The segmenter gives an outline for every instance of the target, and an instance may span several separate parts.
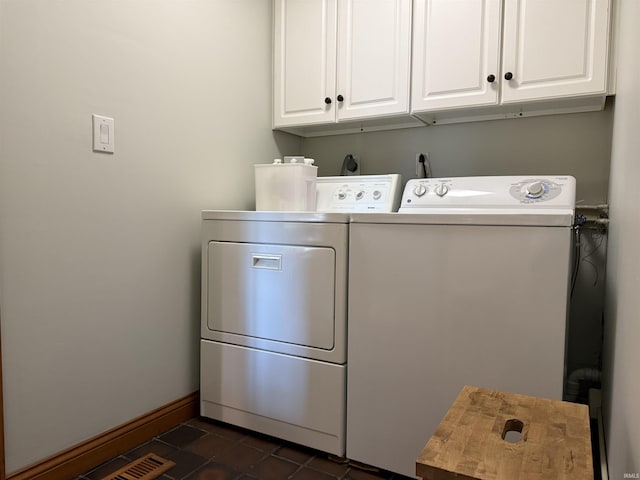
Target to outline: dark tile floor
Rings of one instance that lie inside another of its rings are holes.
[[[333,458],[325,453],[215,421],[202,418],[194,418],[178,426],[76,478],[76,480],[99,480],[142,456],[152,452],[177,464],[158,478],[162,480],[311,480],[378,480],[383,479],[408,480],[408,477],[374,469],[341,459]]]

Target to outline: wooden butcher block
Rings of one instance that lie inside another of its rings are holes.
[[[420,455],[416,464],[417,475],[427,480],[578,480],[593,480],[593,471],[588,407],[584,405],[497,391],[466,385],[460,393]]]

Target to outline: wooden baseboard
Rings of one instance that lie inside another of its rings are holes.
[[[6,480],[67,480],[75,477],[106,461],[123,453],[151,439],[155,436],[197,415],[199,410],[198,391],[186,396],[95,437],[43,460],[33,465],[20,470],[8,476]]]
[[[1,338],[1,332],[0,334],[0,480],[5,480],[6,476],[5,465],[5,455],[4,432],[4,417],[3,394],[2,365]]]

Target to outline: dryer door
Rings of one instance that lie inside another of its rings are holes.
[[[322,247],[260,244],[212,241],[208,245],[208,279],[207,324],[209,331],[233,334],[233,343],[249,346],[255,345],[255,338],[328,350],[334,348],[335,314],[334,292],[335,288],[335,252],[332,248]]]

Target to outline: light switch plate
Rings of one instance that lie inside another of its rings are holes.
[[[94,114],[92,115],[93,129],[93,151],[110,153],[114,153],[114,120],[115,119]]]

